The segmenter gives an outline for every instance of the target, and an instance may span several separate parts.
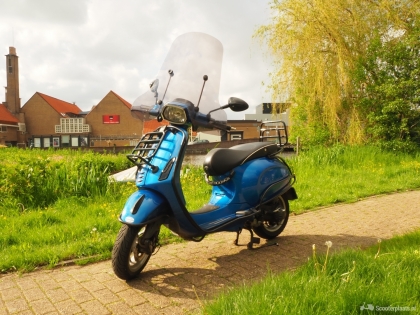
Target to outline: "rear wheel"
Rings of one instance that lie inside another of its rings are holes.
[[[283,231],[287,224],[289,216],[289,207],[288,200],[283,198],[284,197],[280,196],[275,199],[261,206],[262,214],[259,220],[259,225],[253,228],[253,231],[260,237],[266,239],[272,239],[276,237]]]
[[[114,272],[118,277],[124,280],[128,280],[137,277],[147,264],[155,248],[159,231],[155,235],[151,240],[141,240],[147,228],[147,225],[143,226],[131,226],[123,225],[120,230],[113,248],[112,255],[112,264]],[[141,241],[144,243],[141,245]]]

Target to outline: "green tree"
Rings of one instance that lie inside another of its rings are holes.
[[[359,87],[358,92],[357,104],[360,112],[364,114],[367,119],[366,124],[366,132],[374,142],[378,142],[383,146],[391,149],[410,150],[420,146],[420,68],[420,28],[413,22],[412,27],[404,32],[391,32],[389,38],[377,37],[371,43],[366,55],[360,58],[355,74],[355,86]]]
[[[296,105],[292,109],[292,134],[303,138],[307,142],[333,143],[339,141],[350,143],[362,143],[366,137],[364,126],[366,120],[356,103],[357,92],[353,78],[356,67],[361,65],[362,59],[366,54],[373,39],[383,37],[391,30],[406,30],[410,22],[419,14],[420,1],[389,0],[273,0],[271,7],[273,14],[271,22],[259,28],[257,34],[267,45],[270,53],[275,57],[275,70],[271,75],[271,83],[269,87],[272,92],[273,100],[286,97]]]

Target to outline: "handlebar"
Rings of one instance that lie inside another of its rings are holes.
[[[232,128],[231,126],[224,124],[214,121],[210,121],[210,125],[217,129],[226,131],[230,131]]]
[[[217,121],[214,119],[209,116],[211,115],[200,114],[202,113],[197,113],[197,115],[192,119],[193,125],[200,126],[205,127],[203,128],[217,129],[225,131],[228,131],[232,129],[232,127],[227,125],[224,123]]]

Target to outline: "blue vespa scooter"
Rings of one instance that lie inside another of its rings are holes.
[[[112,253],[112,263],[115,274],[121,279],[128,280],[139,275],[159,244],[158,237],[162,224],[186,240],[201,241],[207,234],[226,231],[238,233],[234,244],[238,245],[238,237],[243,229],[249,230],[252,236],[247,248],[251,248],[261,240],[253,235],[266,239],[272,239],[278,236],[286,226],[289,215],[289,201],[298,198],[293,186],[294,176],[285,161],[277,156],[287,141],[286,125],[279,121],[274,128],[261,127],[261,139],[270,138],[266,134],[274,129],[276,142],[266,141],[236,145],[228,149],[219,148],[211,150],[206,156],[203,166],[207,183],[213,187],[210,201],[200,209],[188,212],[180,181],[180,172],[189,137],[188,129],[218,129],[226,132],[231,129],[226,124],[226,115],[223,109],[228,108],[234,111],[241,111],[249,108],[245,101],[231,97],[227,105],[222,106],[218,103],[223,45],[216,39],[203,33],[189,33],[176,38],[156,78],[150,85],[150,90],[135,100],[131,113],[143,121],[154,118],[160,121],[165,120],[170,123],[144,135],[128,158],[137,166],[136,183],[138,190],[129,197],[119,218],[123,225],[118,234]]]

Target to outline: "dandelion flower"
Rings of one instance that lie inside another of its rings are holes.
[[[332,242],[330,241],[326,241],[325,244],[328,248],[331,248],[332,244]]]

